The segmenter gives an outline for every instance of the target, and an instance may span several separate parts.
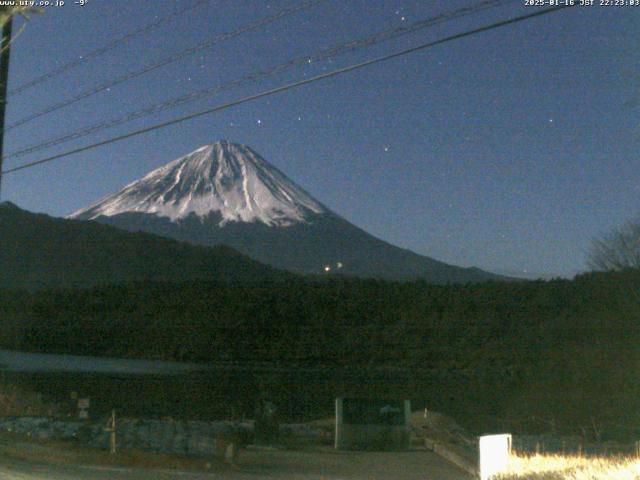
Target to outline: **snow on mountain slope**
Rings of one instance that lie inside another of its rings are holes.
[[[141,179],[130,184],[119,192],[108,196],[88,207],[74,213],[68,218],[85,219],[94,219],[101,216],[110,217],[129,212],[154,214],[174,221],[185,218],[192,214],[202,218],[217,211],[221,216],[220,227],[229,222],[260,222],[270,226],[289,226],[296,223],[305,223],[308,213],[318,214],[329,212],[318,202],[250,148],[246,146],[222,141],[213,144],[204,146],[153,171]]]
[[[329,210],[248,147],[222,141],[201,148],[162,167],[91,206],[74,213],[71,218],[82,220],[93,220],[124,230],[135,232],[142,231],[187,243],[206,246],[226,245],[264,264],[302,274],[327,274],[335,271],[342,275],[399,280],[426,279],[435,283],[481,281],[498,277],[474,268],[460,268],[395,246],[375,237]]]

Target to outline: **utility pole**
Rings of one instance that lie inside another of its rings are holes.
[[[4,146],[5,126],[5,116],[7,100],[8,81],[10,54],[12,31],[12,25],[13,17],[9,16],[2,28],[2,38],[0,44],[0,128],[2,129],[0,132],[0,201],[1,197]]]

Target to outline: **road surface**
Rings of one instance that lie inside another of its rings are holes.
[[[215,473],[116,467],[78,466],[42,463],[8,458],[0,458],[0,477],[4,480],[174,480],[178,479],[209,480],[219,479],[242,480],[280,479],[285,480],[420,480],[471,480],[471,476],[455,467],[433,453],[425,451],[393,452],[338,452],[328,449],[308,451],[255,450],[243,451],[235,468],[223,466]]]

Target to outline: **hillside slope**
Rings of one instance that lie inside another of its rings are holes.
[[[48,287],[88,287],[107,284],[146,280],[178,282],[192,280],[253,282],[262,280],[289,277],[286,273],[280,272],[243,256],[229,247],[205,247],[191,245],[145,233],[132,233],[97,223],[53,218],[46,215],[27,212],[10,203],[1,203],[0,208],[0,237],[3,243],[0,253],[0,288],[33,289]]]
[[[157,169],[120,190],[73,214],[69,218],[94,220],[131,231],[144,231],[200,245],[225,244],[263,263],[302,274],[336,273],[344,275],[394,280],[424,279],[432,283],[473,282],[505,278],[476,268],[464,268],[452,265],[400,248],[375,237],[331,211],[248,146],[221,141],[200,148]]]

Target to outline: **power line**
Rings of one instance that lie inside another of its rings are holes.
[[[303,80],[291,83],[242,98],[168,121],[121,135],[109,139],[38,160],[2,172],[3,175],[30,168],[75,154],[94,149],[109,144],[173,125],[202,116],[210,114],[252,101],[273,95],[319,81],[407,55],[459,39],[505,26],[514,24],[574,6],[570,4],[544,9],[539,11],[505,20],[423,44],[352,65]]]
[[[50,79],[63,74],[118,47],[127,43],[134,38],[148,33],[163,25],[171,23],[177,18],[210,2],[210,0],[197,0],[196,2],[174,13],[161,18],[140,28],[127,33],[104,45],[88,52],[69,62],[40,75],[9,91],[9,95],[17,95],[38,85]]]
[[[324,61],[352,51],[411,34],[432,26],[514,2],[516,0],[485,0],[476,4],[417,21],[410,24],[381,31],[371,35],[334,46],[309,55],[298,57],[264,70],[256,71],[239,78],[208,88],[194,91],[181,96],[151,105],[117,118],[100,122],[73,132],[38,143],[10,153],[4,159],[19,157],[74,140],[135,120],[217,94],[242,85],[276,75],[292,68],[314,62]]]
[[[328,0],[308,0],[299,5],[281,10],[275,14],[250,23],[233,31],[221,34],[207,41],[173,54],[140,69],[124,74],[83,92],[67,100],[59,102],[27,116],[5,127],[4,132],[8,131],[36,119],[99,93],[117,85],[146,74],[187,57],[217,44],[248,32],[254,31],[265,25],[272,23],[282,18],[313,7]]]

